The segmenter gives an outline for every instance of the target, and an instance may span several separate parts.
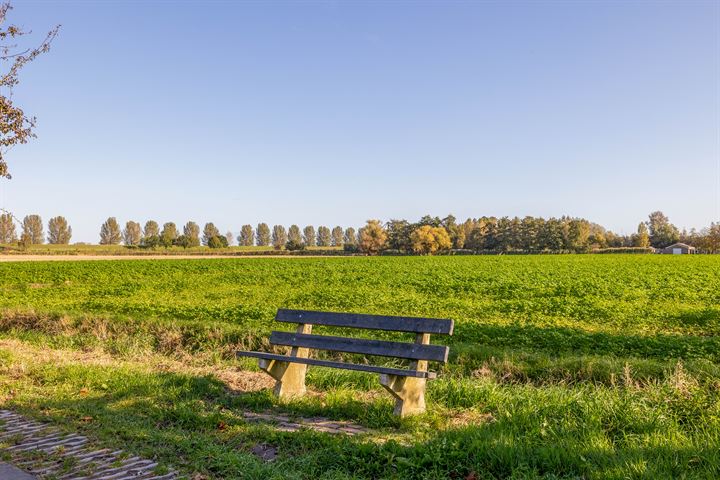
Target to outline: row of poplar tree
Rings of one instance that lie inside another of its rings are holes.
[[[152,247],[161,246],[176,246],[191,247],[203,245],[213,248],[225,247],[233,243],[234,239],[231,232],[222,235],[217,227],[211,222],[205,224],[201,232],[199,225],[192,221],[187,222],[180,230],[174,222],[163,223],[162,229],[156,221],[149,220],[142,226],[138,222],[128,221],[122,229],[115,217],[110,217],[102,224],[100,232],[100,244],[110,245],[123,243],[128,246]],[[276,225],[271,228],[265,223],[260,223],[254,228],[251,224],[243,225],[237,239],[237,244],[241,246],[271,246],[278,248],[298,249],[310,246],[330,247],[356,243],[357,235],[354,228],[343,229],[338,226],[331,230],[327,227],[321,225],[317,230],[312,226],[307,226],[301,231],[297,225],[293,225],[287,229],[281,225]]]
[[[0,244],[11,244],[19,242],[26,245],[33,244],[41,244],[46,242],[52,244],[69,244],[72,237],[72,229],[65,218],[61,216],[54,217],[49,220],[47,230],[47,237],[45,237],[43,222],[39,215],[29,215],[25,216],[21,223],[21,234],[18,236],[14,220],[11,214],[4,213],[0,215]]]

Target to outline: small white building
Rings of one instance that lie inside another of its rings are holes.
[[[660,253],[667,254],[696,254],[696,248],[692,246],[682,243],[676,243],[666,247],[660,251]]]

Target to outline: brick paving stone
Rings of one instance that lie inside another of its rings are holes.
[[[55,479],[92,480],[175,480],[179,478],[178,472],[173,471],[156,474],[154,469],[159,465],[155,461],[127,455],[123,450],[95,449],[86,437],[75,434],[67,434],[46,424],[27,419],[11,411],[0,410],[0,440],[8,445],[3,450],[10,456],[8,464],[0,463],[0,480],[31,480],[51,478]],[[14,467],[19,465],[23,470]]]

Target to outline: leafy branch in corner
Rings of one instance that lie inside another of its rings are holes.
[[[0,177],[11,178],[5,157],[7,153],[14,145],[26,143],[35,136],[33,130],[36,124],[36,117],[28,117],[22,109],[14,104],[12,97],[12,89],[19,84],[19,74],[23,67],[42,54],[47,52],[58,33],[60,25],[49,31],[41,43],[37,46],[23,49],[17,44],[23,37],[32,33],[14,25],[7,23],[7,16],[12,7],[9,3],[5,3],[0,6]]]

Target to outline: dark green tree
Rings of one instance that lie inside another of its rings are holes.
[[[207,246],[212,249],[223,248],[228,247],[228,242],[226,236],[220,235],[216,235],[209,238],[208,241]]]
[[[508,217],[502,217],[497,222],[496,233],[495,238],[496,242],[493,249],[494,250],[502,252],[509,252],[515,248],[515,243],[519,236],[518,234],[520,222],[518,218],[516,217],[512,219]]]
[[[420,225],[412,225],[406,220],[390,219],[385,225],[385,230],[387,233],[387,248],[394,250],[398,250],[402,252],[410,252],[412,248],[410,237],[411,233]]]
[[[485,246],[484,241],[484,236],[482,228],[479,226],[475,226],[471,231],[465,242],[465,248],[467,248],[475,251],[479,251],[483,250]]]
[[[460,249],[464,248],[465,240],[465,231],[462,226],[457,224],[457,218],[450,214],[441,220],[441,224],[446,230],[451,240],[453,248]]]
[[[678,229],[669,220],[669,218],[660,211],[650,213],[647,225],[649,232],[650,242],[653,247],[660,248],[666,247],[674,243],[678,242],[680,235]]]
[[[306,246],[303,242],[298,243],[292,240],[288,240],[288,241],[285,246],[286,250],[291,251],[296,251],[305,250]]]
[[[556,252],[563,250],[564,245],[563,228],[562,221],[556,218],[550,218],[550,219],[539,224],[538,240],[534,243],[535,250],[547,250]]]
[[[542,227],[542,219],[537,219],[530,216],[525,216],[520,222],[517,233],[515,232],[518,238],[513,239],[513,243],[517,248],[526,252],[533,252],[539,250],[538,239],[540,231]]]
[[[209,242],[212,237],[220,236],[220,233],[216,226],[211,222],[206,223],[204,228],[203,233],[202,241],[203,245],[209,246]]]
[[[421,226],[426,226],[437,227],[442,226],[442,221],[438,216],[433,217],[429,215],[425,215],[415,224],[413,230]]]
[[[499,251],[502,247],[502,239],[499,224],[499,220],[495,217],[481,217],[478,222],[483,225],[484,236],[483,239],[483,249],[490,251]]]

